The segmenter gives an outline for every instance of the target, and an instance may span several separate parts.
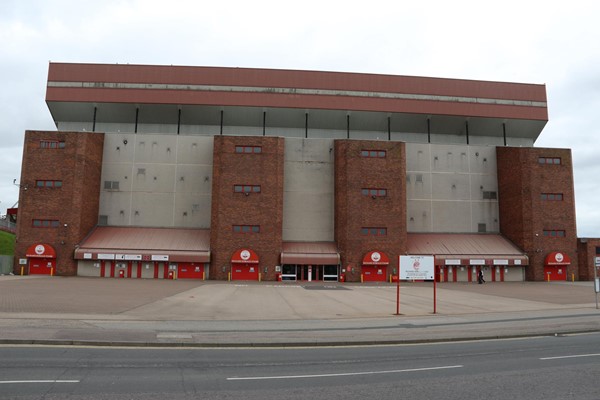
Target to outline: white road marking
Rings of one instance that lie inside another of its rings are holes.
[[[561,359],[572,358],[589,357],[600,356],[600,353],[595,353],[597,354],[588,354],[572,355],[562,356],[550,357],[540,358],[540,360],[548,360]]]
[[[291,379],[314,378],[335,377],[364,375],[387,374],[410,372],[414,372],[445,369],[462,368],[464,365],[455,365],[451,366],[446,366],[422,368],[409,369],[395,370],[373,371],[356,372],[346,373],[320,374],[298,375],[268,376],[244,377],[230,377],[226,379],[230,381],[245,380],[259,380],[282,379]]]
[[[78,383],[81,381],[77,380],[14,380],[10,381],[0,381],[0,384],[18,384],[37,383]]]

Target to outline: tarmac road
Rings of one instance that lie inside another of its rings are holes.
[[[455,283],[437,284],[436,314],[433,314],[433,283],[402,283],[400,289],[400,315],[396,315],[396,285],[387,283],[375,285],[350,283],[240,282],[144,280],[71,277],[1,276],[0,281],[0,343],[91,344],[101,345],[172,346],[288,346],[402,343],[508,337],[600,331],[600,312],[596,307],[593,282],[512,282],[477,284]]]
[[[240,399],[365,399],[508,399],[598,399],[597,375],[600,371],[600,333],[526,339],[388,346],[267,349],[262,348],[210,349],[105,348],[40,346],[0,346],[0,398],[39,399]]]

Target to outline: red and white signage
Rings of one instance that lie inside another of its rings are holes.
[[[253,250],[249,249],[240,249],[235,252],[232,256],[231,261],[233,263],[240,263],[249,264],[247,263],[258,264],[259,262],[259,258],[257,254]]]
[[[364,265],[389,265],[390,262],[388,257],[385,253],[376,251],[371,251],[364,256],[362,263]]]
[[[570,265],[571,263],[570,257],[566,254],[559,252],[553,252],[549,254],[548,254],[545,259],[545,265]]]
[[[433,280],[435,271],[434,264],[434,256],[399,256],[400,276],[400,280]]]
[[[26,253],[26,257],[33,258],[56,258],[56,253],[53,247],[47,244],[34,244],[27,249]]]

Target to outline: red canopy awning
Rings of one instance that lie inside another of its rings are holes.
[[[48,244],[33,244],[27,249],[26,253],[26,257],[35,258],[56,258],[56,253],[54,248]]]
[[[240,249],[233,253],[231,260],[231,263],[248,263],[259,264],[259,258],[257,254],[253,250],[249,249]]]
[[[281,256],[281,264],[319,265],[336,265],[340,263],[340,257],[335,242],[283,242],[283,246]]]
[[[571,263],[570,257],[567,254],[559,252],[552,252],[547,255],[545,259],[545,265],[570,265]]]
[[[366,254],[363,259],[362,264],[365,265],[389,265],[389,261],[390,262],[388,257],[385,253],[377,251],[371,251]]]

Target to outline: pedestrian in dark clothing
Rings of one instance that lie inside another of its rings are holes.
[[[485,283],[484,277],[483,276],[483,272],[480,270],[478,273],[478,283],[481,284]]]

